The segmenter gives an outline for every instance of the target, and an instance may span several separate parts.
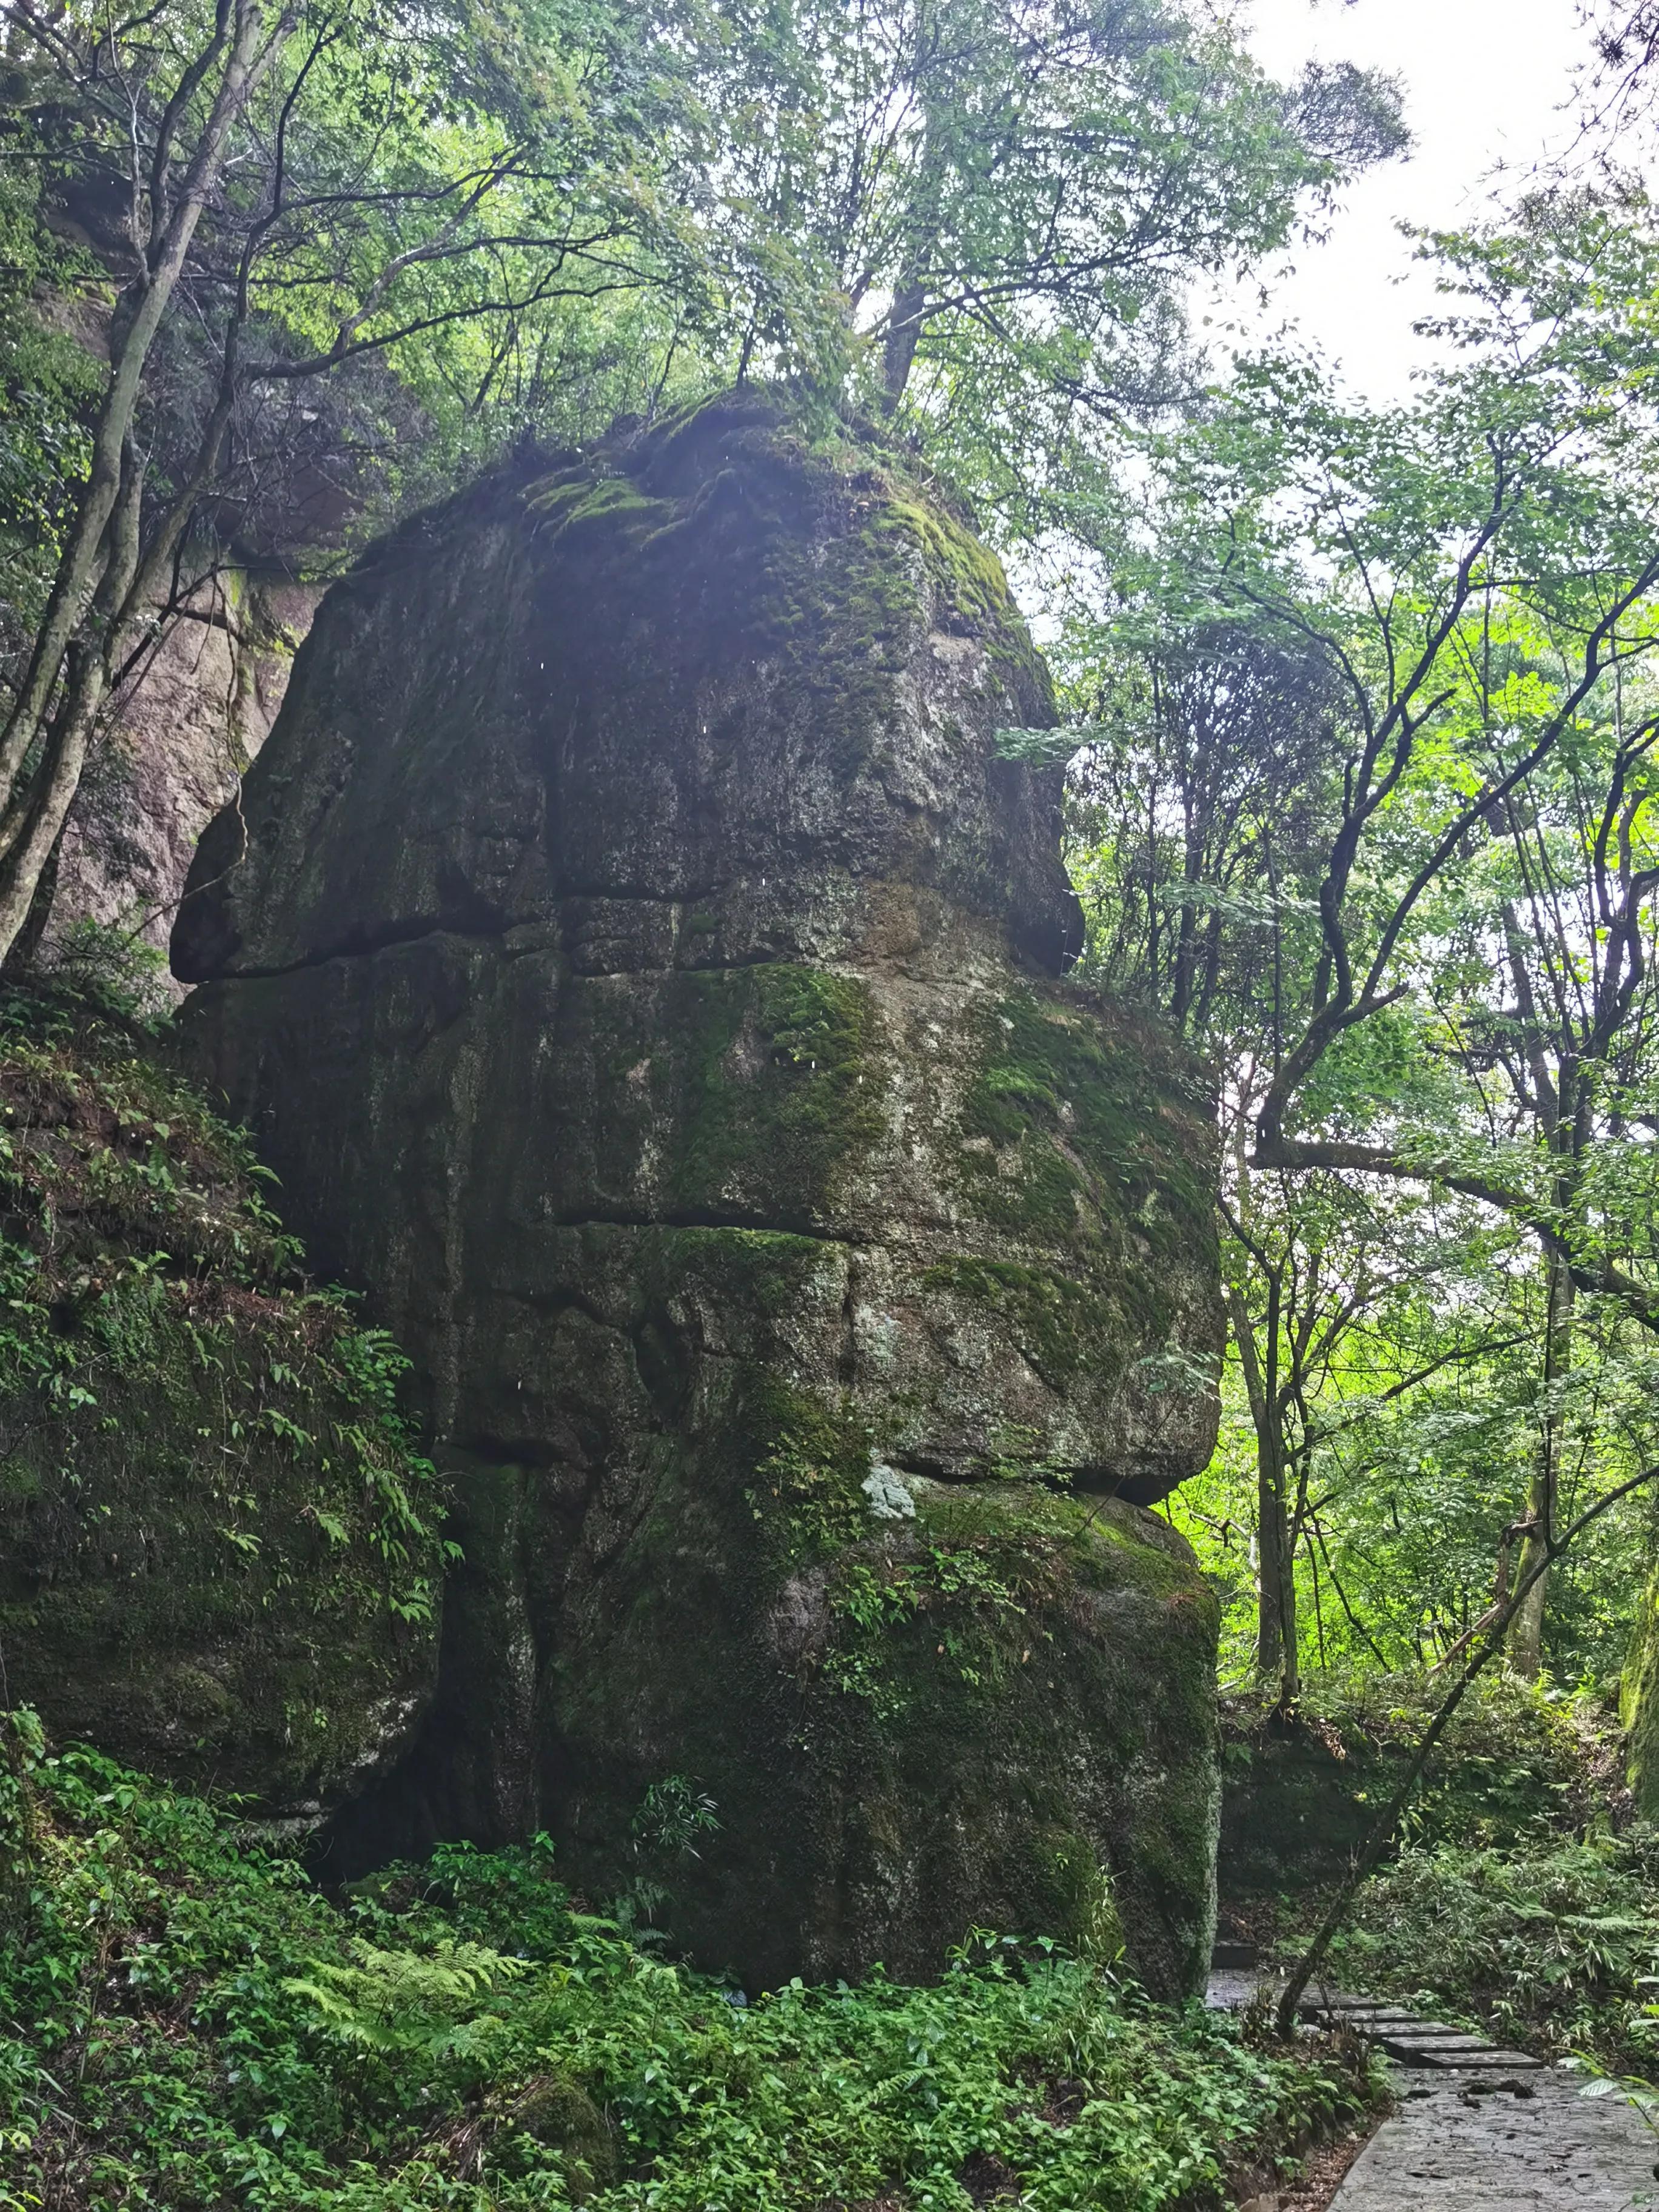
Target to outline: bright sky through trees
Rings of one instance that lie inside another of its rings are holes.
[[[1502,162],[1514,178],[1572,143],[1573,117],[1561,110],[1590,46],[1577,0],[1254,0],[1252,46],[1271,75],[1292,79],[1307,59],[1348,60],[1399,76],[1415,143],[1411,156],[1364,173],[1348,187],[1326,245],[1304,246],[1295,257],[1295,274],[1275,284],[1267,313],[1250,315],[1251,331],[1262,335],[1293,320],[1373,402],[1401,397],[1427,350],[1410,327],[1432,299],[1431,283],[1394,227],[1401,222],[1443,226],[1467,223],[1486,211],[1495,167]]]

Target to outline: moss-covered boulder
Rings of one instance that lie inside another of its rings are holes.
[[[389,1341],[306,1279],[245,1146],[166,1065],[153,1038],[81,1008],[11,994],[0,999],[0,1652],[7,1699],[37,1707],[59,1738],[82,1737],[142,1766],[242,1794],[267,1815],[311,1819],[362,1787],[407,1744],[435,1680],[441,1512],[430,1464],[413,1453],[392,1400],[400,1360]]]
[[[865,453],[809,449],[763,399],[724,401],[574,461],[516,464],[389,540],[328,598],[240,808],[209,833],[173,941],[201,1060],[254,1127],[306,1230],[415,1353],[465,1558],[448,1583],[441,1686],[417,1752],[340,1838],[344,1859],[452,1832],[493,1838],[546,1825],[592,1893],[659,1886],[700,1953],[756,1977],[933,1968],[970,1923],[1106,1938],[1118,1920],[1148,1980],[1188,1985],[1206,1948],[1214,1824],[1212,1603],[1183,1547],[1146,1509],[1208,1456],[1219,1336],[1207,1101],[1189,1066],[1060,977],[1080,931],[1060,857],[1060,780],[999,757],[994,732],[1053,720],[1047,679],[992,557],[940,504]],[[638,1815],[671,1785],[713,1802],[719,1827],[674,1845]]]

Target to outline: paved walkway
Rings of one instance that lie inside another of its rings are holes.
[[[1623,2212],[1659,2202],[1655,2173],[1656,2140],[1631,2106],[1620,2100],[1586,2099],[1572,2076],[1546,2070],[1529,2081],[1471,2079],[1457,2087],[1402,2071],[1398,2079],[1401,2109],[1379,2129],[1339,2188],[1331,2212]]]
[[[1394,2060],[1400,2109],[1379,2128],[1339,2188],[1330,2212],[1628,2212],[1659,2205],[1659,2138],[1623,2100],[1584,2097],[1581,2078],[1378,2000],[1328,1995],[1304,2006],[1305,2016],[1328,2022],[1343,2017]],[[1261,1978],[1253,1970],[1228,1967],[1212,1975],[1207,2001],[1224,2008],[1249,2002]]]

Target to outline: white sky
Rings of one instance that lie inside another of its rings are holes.
[[[1571,141],[1571,119],[1559,111],[1590,44],[1573,0],[1252,0],[1253,48],[1273,76],[1291,79],[1308,59],[1349,59],[1401,78],[1415,144],[1410,156],[1370,173],[1350,189],[1326,244],[1299,248],[1294,272],[1275,283],[1270,313],[1249,319],[1258,336],[1294,320],[1368,399],[1385,403],[1406,396],[1411,367],[1426,350],[1411,331],[1412,320],[1431,307],[1433,288],[1393,227],[1401,220],[1449,228],[1478,216],[1487,200],[1492,170],[1501,161],[1522,171]]]

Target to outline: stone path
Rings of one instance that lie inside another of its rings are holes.
[[[1659,2201],[1654,2172],[1656,2142],[1636,2112],[1621,2100],[1586,2099],[1572,2077],[1542,2069],[1533,2079],[1470,2077],[1460,2087],[1403,2073],[1399,2081],[1401,2110],[1378,2130],[1339,2188],[1330,2212],[1626,2212]]]
[[[1380,2127],[1338,2188],[1330,2212],[1634,2212],[1637,2208],[1659,2208],[1659,2139],[1630,2106],[1619,2099],[1586,2098],[1580,2078],[1382,2001],[1325,1993],[1304,2005],[1304,2016],[1326,2025],[1344,2019],[1395,2062],[1400,2110]],[[1224,2008],[1249,2002],[1261,1977],[1242,1965],[1229,1964],[1212,1975],[1207,2002]]]

